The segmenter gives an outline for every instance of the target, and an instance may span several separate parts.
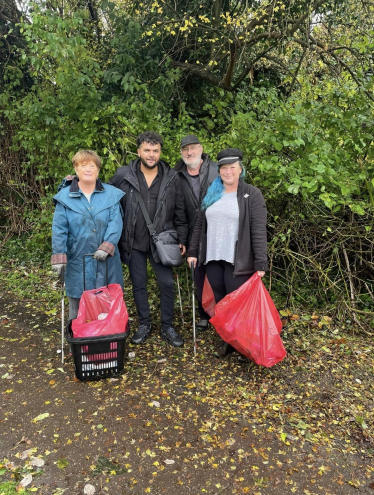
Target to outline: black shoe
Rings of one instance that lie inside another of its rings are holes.
[[[196,330],[200,332],[204,331],[208,328],[209,320],[205,319],[199,319],[201,320],[196,323]]]
[[[131,339],[131,343],[136,344],[138,345],[143,343],[148,338],[152,331],[151,326],[152,325],[146,324],[141,324],[143,325],[139,325],[139,328],[137,332],[133,335]]]
[[[222,341],[222,342],[218,347],[214,353],[216,357],[224,357],[233,352],[234,350],[234,349],[229,343]]]
[[[161,338],[164,340],[168,341],[170,345],[174,347],[178,347],[183,346],[184,342],[183,340],[171,325],[166,327],[162,327],[161,332]]]

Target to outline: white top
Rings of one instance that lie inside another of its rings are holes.
[[[239,221],[239,211],[237,199],[237,191],[229,193],[224,193],[223,196],[206,210],[207,228],[207,251],[205,264],[213,260],[217,261],[222,260],[234,264],[236,243],[238,239]]]
[[[81,191],[84,195],[89,203],[90,203],[90,199],[92,195],[92,193],[85,193],[82,191]]]

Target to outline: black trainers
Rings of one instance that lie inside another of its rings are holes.
[[[151,326],[152,325],[146,324],[142,324],[138,326],[140,327],[139,328],[136,333],[132,336],[131,341],[132,344],[136,344],[138,345],[143,343],[148,338],[152,331]]]
[[[234,348],[228,343],[224,341],[222,341],[217,348],[214,354],[216,357],[220,357],[221,358],[226,356],[234,351]]]
[[[161,338],[164,340],[168,341],[171,346],[178,347],[183,346],[184,342],[183,340],[171,325],[166,327],[162,327],[161,332]]]
[[[196,324],[196,330],[200,332],[204,331],[208,328],[209,320],[205,319],[200,319]]]

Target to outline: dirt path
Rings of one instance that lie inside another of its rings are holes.
[[[183,349],[170,349],[155,333],[145,345],[125,349],[136,352],[136,359],[126,361],[124,373],[120,378],[82,383],[75,380],[72,358],[68,358],[63,367],[56,351],[59,345],[59,321],[39,312],[30,303],[14,301],[4,293],[0,299],[0,464],[8,466],[1,480],[9,479],[11,471],[20,477],[31,473],[34,477],[28,488],[36,488],[39,495],[82,494],[87,483],[95,487],[95,493],[116,495],[127,494],[275,494],[374,494],[373,389],[374,354],[372,343],[368,339],[336,334],[322,335],[319,328],[298,336],[298,329],[285,335],[285,344],[289,354],[285,361],[271,369],[261,369],[249,363],[240,363],[236,354],[224,360],[215,359],[211,353],[217,339],[211,330],[199,343],[198,357],[194,362],[189,327],[182,331],[188,343]]]

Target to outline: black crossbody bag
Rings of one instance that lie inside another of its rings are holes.
[[[175,267],[183,265],[183,259],[180,250],[178,240],[177,231],[174,229],[169,229],[157,234],[151,221],[143,200],[139,192],[135,189],[133,189],[138,202],[140,206],[153,242],[156,248],[160,261],[163,265]]]

